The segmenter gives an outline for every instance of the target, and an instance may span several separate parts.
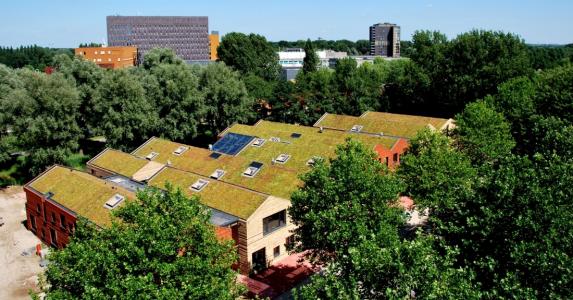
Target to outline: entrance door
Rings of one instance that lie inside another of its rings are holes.
[[[266,268],[266,254],[265,247],[261,249],[252,253],[252,265],[253,271],[257,271],[262,270]]]

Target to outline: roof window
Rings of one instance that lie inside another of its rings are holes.
[[[112,209],[114,208],[124,200],[125,198],[124,196],[119,194],[116,194],[110,198],[104,205],[104,207],[108,209]]]
[[[152,160],[160,154],[156,152],[152,152],[148,154],[145,158],[148,160]]]
[[[302,135],[303,134],[297,133],[292,133],[291,136],[291,138],[300,138]]]
[[[189,188],[195,191],[201,191],[209,182],[209,181],[202,179],[199,179]]]
[[[249,177],[253,177],[259,172],[263,165],[262,163],[253,161],[249,166],[243,173],[243,175]]]
[[[223,174],[227,173],[223,170],[221,169],[217,169],[209,176],[214,179],[219,179],[225,175]]]
[[[173,153],[173,154],[178,155],[180,155],[189,149],[189,147],[183,146],[179,146]]]
[[[253,141],[252,146],[258,147],[261,147],[265,142],[266,140],[262,138],[257,138]]]
[[[269,140],[273,142],[279,142],[282,140],[278,137],[271,137]]]
[[[291,156],[286,154],[280,154],[275,160],[275,162],[283,164],[287,162]]]

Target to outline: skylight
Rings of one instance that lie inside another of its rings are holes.
[[[262,163],[256,162],[252,162],[249,166],[243,173],[243,175],[249,177],[253,177],[259,172],[263,165]]]
[[[266,140],[262,138],[257,138],[253,141],[252,146],[258,147],[261,147],[265,142]]]
[[[271,137],[269,140],[273,142],[279,142],[282,140],[278,137]]]
[[[291,156],[286,154],[281,154],[275,159],[276,160],[274,161],[282,164],[286,163]]]
[[[152,160],[160,154],[156,152],[152,152],[148,154],[145,158],[149,160]]]
[[[178,155],[180,155],[189,149],[189,147],[183,146],[179,146],[173,153],[173,154]]]
[[[221,169],[216,169],[210,176],[211,178],[216,179],[220,179],[225,173],[225,171]]]
[[[363,127],[362,125],[353,125],[353,126],[350,131],[353,132],[357,133],[361,131]]]
[[[222,154],[214,152],[210,154],[209,157],[214,159],[218,159],[221,155]]]
[[[104,207],[108,209],[112,209],[114,208],[125,199],[125,197],[119,194],[116,194],[110,198],[104,205]]]
[[[195,191],[201,191],[209,182],[209,181],[202,179],[199,179],[189,188]]]
[[[302,135],[303,134],[297,133],[292,133],[291,136],[291,138],[300,138]]]

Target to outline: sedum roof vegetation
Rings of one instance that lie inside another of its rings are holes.
[[[386,135],[411,138],[419,131],[430,125],[438,130],[450,120],[448,119],[398,114],[378,112],[365,112],[361,117],[331,114],[326,114],[313,126],[349,131],[355,125],[363,125],[362,132],[371,133],[383,133]]]
[[[189,196],[199,195],[200,202],[207,206],[232,215],[236,216],[245,220],[267,199],[268,195],[252,191],[213,179],[172,168],[164,168],[149,181],[149,185],[164,189],[167,182],[171,183],[174,187],[178,187]],[[195,191],[190,188],[199,178],[210,182],[200,191]]]
[[[54,166],[27,185],[42,194],[52,193],[51,199],[100,226],[108,226],[111,222],[110,210],[104,207],[105,203],[117,193],[127,198],[122,203],[130,199],[135,199],[135,195],[131,192],[86,173],[60,166]]]
[[[327,158],[333,157],[337,145],[344,143],[346,138],[350,137],[361,141],[369,148],[373,149],[375,145],[383,145],[390,149],[398,140],[389,137],[334,131],[324,131],[320,133],[318,128],[263,121],[252,126],[244,125],[234,125],[225,132],[244,134],[266,139],[265,143],[260,148],[248,145],[236,156],[221,155],[217,160],[209,156],[213,153],[206,149],[189,146],[189,150],[180,155],[172,154],[182,144],[176,143],[154,137],[132,153],[140,157],[144,157],[154,151],[160,154],[152,160],[162,163],[167,164],[179,169],[208,176],[218,169],[222,169],[227,173],[220,180],[260,192],[288,199],[301,183],[299,176],[309,170],[308,160],[316,156]],[[242,175],[253,161],[263,163],[263,167],[253,178]],[[291,156],[285,164],[271,162],[281,154],[286,154]],[[270,141],[271,137],[279,137],[280,141]],[[299,133],[300,137],[292,137],[293,133]]]
[[[121,151],[110,149],[108,148],[88,162],[88,165],[93,165],[116,173],[131,178],[134,174],[148,163],[148,161],[144,159],[136,157]]]

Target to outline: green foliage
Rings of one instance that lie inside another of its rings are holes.
[[[280,68],[278,61],[278,55],[270,43],[262,36],[255,34],[251,34],[247,35],[242,33],[232,32],[224,35],[217,50],[219,60],[224,62],[228,66],[232,67],[244,74],[252,73],[267,80],[275,80],[279,77]]]
[[[59,54],[64,54],[70,57],[73,56],[73,49],[60,49],[40,47],[36,45],[30,46],[22,46],[17,48],[7,47],[0,47],[0,63],[13,68],[29,67],[33,69],[44,70],[44,68],[50,66],[53,57]]]
[[[207,66],[203,71],[199,79],[199,89],[204,97],[204,101],[208,104],[205,119],[207,123],[207,129],[217,133],[236,122],[245,123],[252,119],[254,115],[253,109],[254,105],[254,100],[247,92],[245,85],[240,79],[240,75],[236,72],[232,70],[223,63],[215,63]]]
[[[152,188],[138,192],[138,201],[127,203],[115,212],[118,219],[109,228],[97,229],[85,220],[79,222],[71,242],[62,250],[52,252],[49,257],[50,262],[45,274],[47,282],[46,292],[49,299],[132,299],[136,298],[151,299],[235,299],[242,290],[235,282],[236,273],[230,269],[236,258],[235,249],[230,242],[219,242],[209,221],[210,212],[194,198],[189,199],[180,191],[169,188],[166,193]]]
[[[305,73],[310,73],[315,71],[318,69],[320,62],[319,58],[314,49],[312,42],[308,39],[304,47],[305,57],[303,61],[303,65],[302,72]]]
[[[404,239],[400,234],[405,218],[396,204],[399,193],[403,188],[401,181],[376,160],[373,152],[357,142],[351,140],[337,148],[337,157],[329,162],[318,161],[313,170],[302,177],[304,186],[292,195],[292,205],[289,212],[294,223],[298,226],[294,233],[296,243],[293,250],[306,252],[311,261],[326,266],[324,275],[314,276],[310,284],[294,293],[300,299],[325,299],[404,298],[414,294],[418,297],[436,299],[477,299],[480,295],[472,286],[472,274],[467,270],[453,267],[454,250],[448,247],[441,248],[446,254],[441,256],[436,249],[437,240],[430,236],[414,234],[414,239]]]

